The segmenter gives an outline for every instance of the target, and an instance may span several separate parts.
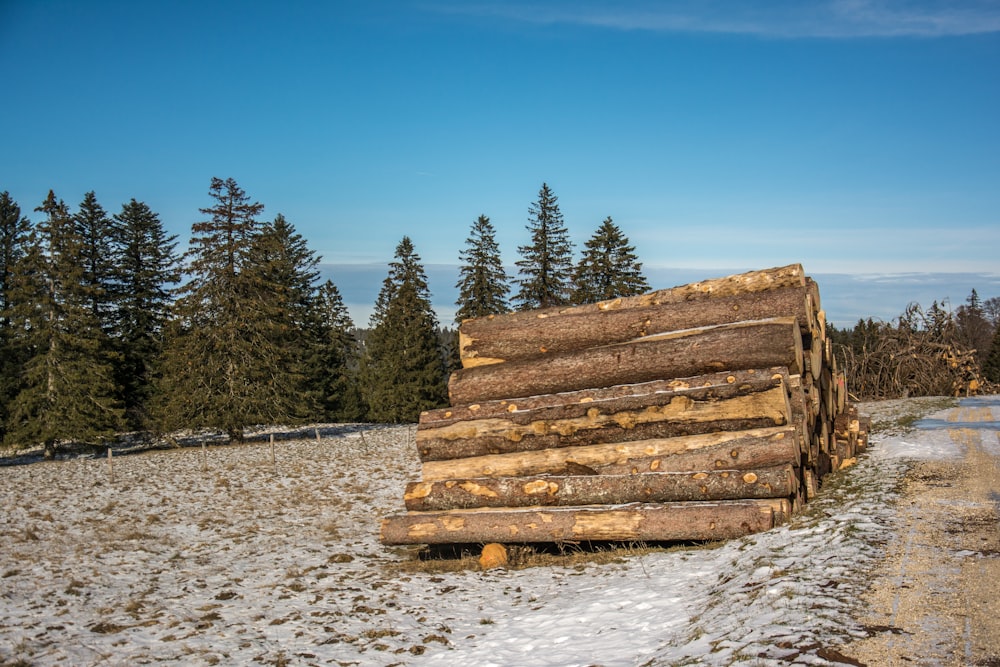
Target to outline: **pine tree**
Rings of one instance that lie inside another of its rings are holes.
[[[16,267],[26,252],[26,246],[31,229],[31,224],[27,217],[22,217],[20,207],[5,190],[0,195],[0,440],[2,440],[8,414],[8,407],[19,389],[22,366],[26,360],[24,349],[16,344],[16,339],[11,324],[11,306],[10,295]]]
[[[405,236],[397,247],[395,256],[378,297],[360,366],[361,392],[369,411],[369,421],[391,423],[416,422],[421,411],[443,406],[447,400],[446,376],[438,344],[437,321],[432,309],[424,270],[409,238]]]
[[[113,287],[115,299],[114,332],[121,354],[121,362],[118,366],[118,382],[122,386],[125,406],[131,427],[137,429],[146,427],[153,382],[153,372],[162,349],[164,326],[169,316],[172,297],[169,286],[181,281],[180,260],[176,253],[176,236],[166,234],[158,215],[145,204],[132,198],[113,219],[113,234],[117,240],[114,261]]]
[[[353,422],[362,421],[366,415],[358,385],[357,368],[358,343],[354,333],[354,325],[338,289],[332,281],[328,280],[320,286],[314,302],[313,311],[313,329],[316,346],[310,362],[312,373],[311,385],[318,391],[322,415],[325,420],[337,422]]]
[[[621,297],[641,294],[649,290],[649,286],[642,272],[642,265],[637,259],[634,246],[630,245],[627,238],[608,216],[586,244],[586,248],[576,268],[573,279],[574,285],[573,302],[577,304],[590,303]]]
[[[526,228],[531,232],[531,245],[518,247],[522,259],[516,262],[521,277],[515,280],[520,289],[514,297],[520,311],[568,304],[571,292],[572,260],[573,247],[558,204],[558,199],[544,182],[537,200],[529,209],[529,223]]]
[[[47,216],[31,233],[27,250],[17,265],[16,276],[10,292],[12,324],[28,354],[22,386],[11,405],[6,441],[18,447],[42,445],[47,457],[53,457],[57,442],[65,440],[99,444],[114,435],[123,425],[123,409],[118,398],[120,392],[114,381],[112,359],[107,338],[92,310],[92,290],[83,265],[84,243],[65,204],[50,191],[46,201],[35,210]]]
[[[456,285],[459,290],[457,302],[456,323],[466,319],[504,313],[509,309],[507,299],[510,290],[507,276],[502,263],[499,246],[495,239],[495,231],[488,217],[482,214],[473,224],[470,235],[466,242],[467,247],[460,252],[460,259],[463,263],[460,267],[460,279]]]
[[[158,383],[157,411],[161,428],[221,428],[235,441],[242,440],[245,426],[291,422],[297,416],[286,395],[299,389],[295,381],[289,388],[283,363],[288,359],[278,346],[288,343],[280,333],[285,324],[279,303],[288,301],[289,295],[283,291],[285,286],[272,285],[263,277],[269,267],[258,267],[248,271],[254,261],[267,262],[264,242],[255,243],[255,237],[261,232],[257,218],[264,205],[252,201],[231,177],[225,181],[213,177],[208,195],[214,200],[214,205],[200,210],[208,219],[192,225],[192,236],[186,256],[190,280],[181,288],[168,329]],[[280,287],[282,291],[276,297],[269,296],[271,290]],[[296,373],[299,369],[292,367],[286,371]]]

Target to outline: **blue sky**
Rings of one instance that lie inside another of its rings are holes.
[[[0,127],[4,128],[0,182],[29,214],[51,188],[74,208],[91,189],[110,213],[133,197],[149,204],[183,243],[206,204],[210,177],[232,177],[265,208],[265,219],[282,212],[310,242],[363,325],[397,243],[408,234],[428,268],[440,320],[451,323],[455,263],[477,215],[491,217],[507,264],[528,241],[527,212],[543,181],[552,186],[578,249],[608,215],[633,241],[655,287],[798,261],[818,280],[832,321],[844,326],[867,314],[891,320],[910,300],[961,303],[974,286],[983,298],[1000,295],[1000,3],[899,0],[786,1],[682,0],[675,2],[490,2],[447,0],[384,2],[209,2],[0,0]]]

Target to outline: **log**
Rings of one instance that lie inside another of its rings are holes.
[[[858,434],[861,430],[861,420],[856,407],[852,405],[842,412],[837,415],[834,420],[834,432],[836,436],[845,438],[850,434]]]
[[[737,438],[710,446],[666,455],[635,455],[612,463],[596,464],[590,468],[600,474],[637,474],[649,472],[695,472],[707,470],[723,470],[727,469],[750,470],[786,465],[798,466],[803,458],[796,435],[790,434],[786,437],[754,438]]]
[[[525,411],[560,407],[570,403],[592,403],[645,393],[666,392],[701,389],[709,390],[760,382],[765,379],[770,380],[776,387],[780,378],[787,387],[798,381],[799,376],[790,376],[786,367],[765,368],[711,373],[696,376],[617,385],[564,392],[513,399],[497,399],[469,405],[460,405],[423,411],[419,417],[418,429],[435,428],[469,420],[505,417]]]
[[[656,472],[679,469],[674,465],[685,461],[679,455],[702,450],[704,463],[693,470],[741,468],[746,466],[765,467],[798,462],[798,444],[794,427],[784,426],[737,432],[723,432],[664,439],[647,440],[482,456],[442,461],[429,461],[422,464],[421,479],[425,481],[486,477],[519,477],[543,474],[561,474],[577,465],[605,474],[613,474],[606,467],[622,464],[626,473],[631,470],[632,461],[660,460],[660,464],[636,472]],[[759,463],[770,459],[767,454],[770,450],[779,451],[784,458],[773,462]]]
[[[671,390],[662,382],[631,385],[628,394],[620,387],[592,396],[582,402],[578,398],[579,392],[559,394],[565,401],[560,404],[545,396],[507,403],[507,409],[499,413],[496,402],[485,409],[492,417],[464,421],[438,420],[438,427],[426,427],[428,420],[417,426],[416,445],[422,461],[429,461],[595,444],[674,437],[719,431],[736,431],[787,425],[792,420],[788,394],[779,374],[768,377],[761,373],[749,381],[718,386]],[[528,407],[540,403],[545,407]]]
[[[789,390],[789,399],[792,416],[792,423],[796,428],[798,439],[802,453],[807,455],[806,459],[807,463],[810,450],[811,427],[812,421],[808,408],[806,396],[802,386],[802,378],[798,375],[786,375],[782,378]]]
[[[797,491],[797,478],[791,464],[755,470],[711,470],[692,472],[672,472],[614,475],[543,476],[464,479],[429,482],[412,482],[407,485],[403,498],[408,511],[424,511],[487,507],[614,505],[636,502],[661,502],[789,497]]]
[[[807,285],[809,281],[800,263],[784,266],[758,270],[695,282],[630,297],[623,297],[592,303],[566,307],[562,306],[528,311],[519,311],[491,317],[496,318],[533,318],[542,313],[559,313],[574,314],[632,308],[653,305],[666,305],[757,292],[786,287],[801,287]]]
[[[468,405],[490,400],[507,399],[697,375],[721,371],[784,366],[793,374],[802,373],[802,347],[800,331],[793,317],[738,323],[644,337],[635,341],[572,352],[559,353],[539,358],[460,369],[452,373],[448,385],[451,405]]]
[[[530,358],[624,342],[655,334],[722,324],[782,317],[794,317],[803,332],[808,333],[816,326],[812,308],[815,283],[810,284],[663,304],[657,300],[634,297],[615,301],[615,308],[601,310],[577,308],[537,311],[530,318],[519,314],[487,317],[465,320],[459,327],[460,356],[464,368]]]
[[[441,512],[414,512],[384,518],[381,527],[381,542],[387,545],[418,544],[503,543],[570,543],[594,541],[695,541],[724,540],[770,529],[775,523],[775,509],[768,501],[720,501],[655,504],[634,504],[614,507],[594,506],[563,508],[472,509]]]

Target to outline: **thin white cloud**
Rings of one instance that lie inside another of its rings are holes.
[[[827,0],[823,2],[805,2],[798,0],[773,0],[750,3],[740,0],[687,0],[679,2],[637,2],[624,6],[604,0],[587,2],[553,2],[539,3],[518,1],[489,3],[471,2],[434,4],[432,10],[448,13],[481,16],[542,25],[579,25],[627,31],[736,34],[772,38],[816,38],[939,37],[994,33],[1000,32],[1000,7],[996,2],[979,0],[957,0],[952,2],[937,0]]]

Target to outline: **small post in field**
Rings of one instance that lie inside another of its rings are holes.
[[[320,431],[318,427],[316,427],[315,430],[315,435],[317,443],[321,443],[321,438]]]
[[[272,432],[269,439],[270,443],[270,447],[272,462],[272,466],[274,470],[275,474],[277,474],[277,469],[275,447],[275,438]]]
[[[107,456],[109,480],[111,484],[114,484],[114,479],[113,456],[112,449],[108,446]]]

